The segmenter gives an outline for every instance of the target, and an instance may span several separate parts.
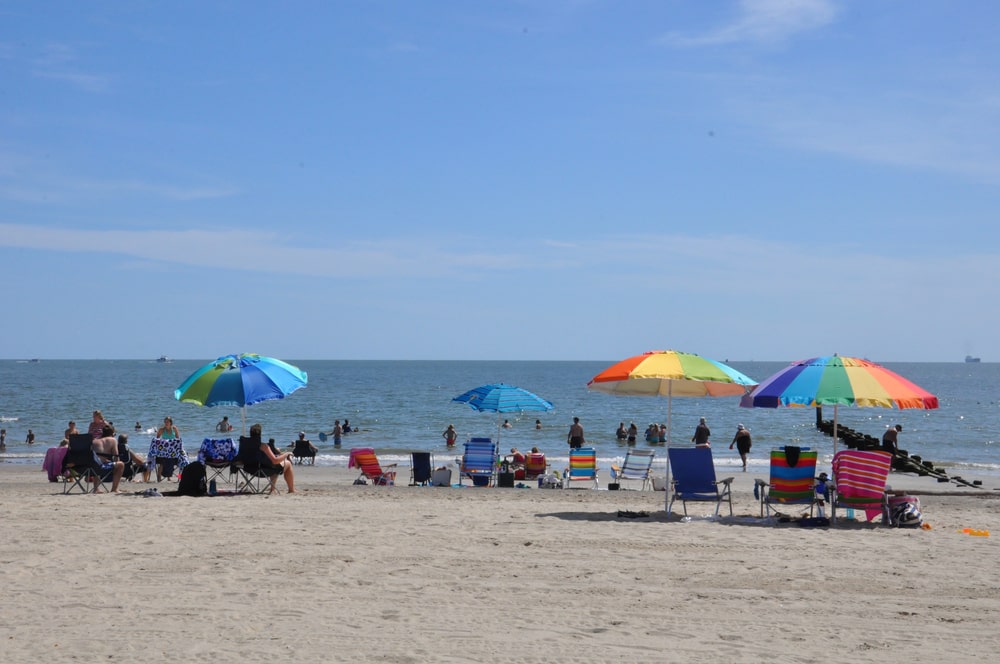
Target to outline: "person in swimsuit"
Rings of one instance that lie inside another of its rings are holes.
[[[584,445],[585,441],[584,430],[580,422],[579,417],[574,417],[573,422],[568,433],[567,441],[571,449],[579,449]]]

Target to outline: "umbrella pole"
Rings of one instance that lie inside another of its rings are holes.
[[[837,453],[838,431],[838,404],[835,404],[834,410],[833,427],[833,445],[834,457]]]
[[[247,431],[246,426],[246,407],[242,406],[240,411],[241,415],[241,420],[242,436],[246,436]]]
[[[667,458],[665,468],[665,511],[669,511],[669,506],[671,493],[670,476],[670,468],[669,451],[671,444],[672,414],[672,380],[668,380],[668,411],[666,444],[667,454]]]

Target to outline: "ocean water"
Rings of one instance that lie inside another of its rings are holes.
[[[617,424],[635,422],[641,433],[649,422],[668,422],[668,402],[665,398],[611,396],[587,390],[587,380],[614,362],[420,361],[332,361],[288,360],[308,373],[309,385],[284,399],[247,407],[247,426],[260,421],[265,435],[286,446],[302,431],[320,448],[319,465],[345,465],[350,447],[374,447],[384,462],[409,462],[409,451],[431,451],[436,465],[452,462],[461,452],[461,442],[471,436],[500,436],[501,450],[540,448],[558,469],[567,457],[566,433],[574,415],[580,417],[589,444],[595,445],[602,467],[624,456],[626,448],[615,440]],[[94,409],[100,410],[143,453],[153,432],[167,414],[173,418],[191,456],[225,414],[239,430],[241,416],[239,407],[206,408],[175,401],[172,391],[205,361],[177,360],[167,363],[133,360],[43,360],[35,362],[0,360],[0,425],[7,430],[7,449],[0,457],[5,463],[41,463],[47,448],[58,443],[70,419],[85,432]],[[839,407],[838,423],[879,438],[887,426],[901,423],[900,447],[957,473],[962,467],[1000,476],[1000,363],[898,363],[885,365],[938,396],[941,408],[930,411]],[[815,411],[809,408],[741,409],[738,398],[675,398],[669,406],[672,445],[688,445],[699,416],[708,418],[717,466],[740,466],[738,455],[727,448],[739,422],[752,431],[751,469],[766,471],[768,449],[786,444],[813,446],[821,451],[820,465],[829,464],[833,449],[832,439],[815,430]],[[533,391],[554,404],[553,411],[503,414],[479,413],[450,399],[475,386],[500,381]],[[341,450],[319,440],[319,431],[330,432],[335,419],[347,420],[361,431],[345,436]],[[786,366],[784,362],[730,362],[730,365],[759,381]],[[449,451],[441,434],[450,422],[459,430],[459,444]],[[658,468],[665,466],[665,446],[650,446],[641,440],[637,445],[655,449]],[[24,443],[29,427],[37,437],[33,447]],[[513,427],[497,431],[501,419],[509,419]],[[823,417],[832,418],[834,409],[826,407]]]

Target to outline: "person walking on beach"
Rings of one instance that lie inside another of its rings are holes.
[[[705,417],[701,417],[699,423],[696,428],[694,435],[691,440],[694,442],[696,447],[710,447],[710,430],[707,425]]]
[[[897,456],[898,452],[898,435],[902,430],[902,425],[897,424],[892,427],[889,427],[883,435],[882,440],[882,450],[890,452],[893,456]]]
[[[449,447],[453,447],[456,443],[457,439],[457,432],[455,429],[453,424],[449,424],[445,431],[442,434],[446,441],[446,445]]]
[[[571,449],[579,449],[584,445],[585,441],[584,430],[580,422],[579,417],[573,416],[573,423],[570,427],[567,438],[567,441]]]
[[[735,434],[734,438],[729,447],[732,450],[735,444],[742,461],[742,468],[743,472],[747,472],[747,456],[752,446],[752,442],[749,430],[745,428],[743,424],[738,424],[737,430]]]

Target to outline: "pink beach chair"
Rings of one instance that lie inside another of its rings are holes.
[[[869,521],[881,514],[883,524],[888,525],[888,502],[885,489],[891,465],[892,456],[889,452],[881,451],[842,450],[835,455],[832,466],[834,484],[831,502],[831,521],[836,524],[836,511],[838,507],[864,510]]]

